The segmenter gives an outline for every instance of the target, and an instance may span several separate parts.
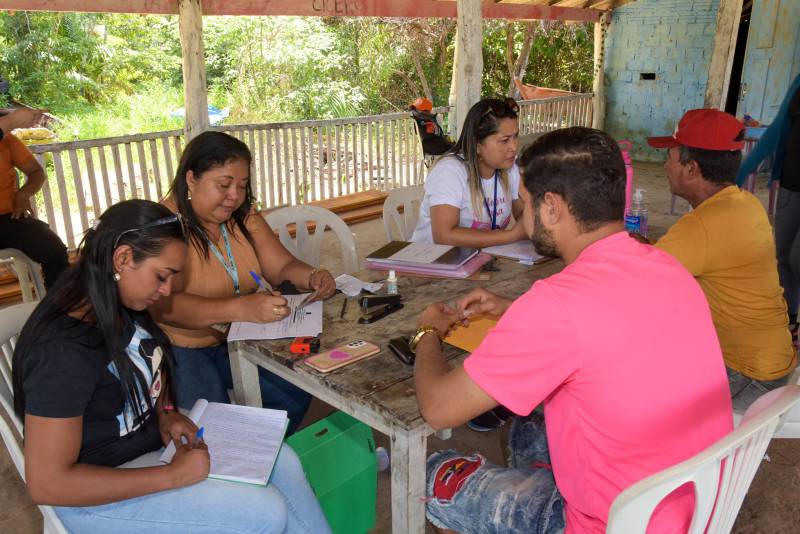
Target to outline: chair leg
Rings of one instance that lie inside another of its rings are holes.
[[[30,271],[28,263],[15,257],[12,262],[12,268],[17,277],[20,288],[22,294],[23,302],[30,302],[35,300],[31,290]]]

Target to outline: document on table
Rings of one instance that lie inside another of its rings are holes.
[[[228,341],[251,340],[260,340],[290,338],[305,336],[318,336],[322,331],[322,321],[323,301],[315,301],[298,309],[298,305],[306,295],[300,295],[283,295],[290,310],[289,315],[282,320],[268,323],[236,322],[232,323],[228,333]]]
[[[336,288],[348,297],[354,297],[359,295],[363,289],[370,292],[374,293],[381,289],[383,285],[382,283],[373,283],[365,282],[357,278],[347,274],[341,274],[335,280]]]
[[[427,264],[432,263],[438,259],[454,247],[447,245],[421,243],[412,243],[389,257],[388,260],[393,261],[398,261]]]
[[[266,486],[281,447],[288,424],[287,412],[283,410],[275,410],[210,402],[198,398],[188,417],[199,427],[204,428],[203,440],[208,447],[211,461],[209,478],[214,478]],[[170,463],[175,453],[175,443],[170,443],[165,449],[159,460],[163,463]]]
[[[537,252],[533,244],[530,240],[522,240],[513,243],[483,248],[482,252],[497,256],[519,260],[520,263],[533,264],[545,258]]]

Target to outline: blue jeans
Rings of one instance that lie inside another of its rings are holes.
[[[232,376],[227,344],[222,344],[217,346],[202,348],[173,347],[177,365],[177,394],[179,407],[190,410],[198,398],[203,398],[211,402],[230,403],[228,390],[233,388]],[[287,410],[290,421],[286,435],[291,435],[297,429],[309,407],[311,395],[277,376],[259,367],[259,378],[263,408]]]
[[[798,302],[800,295],[800,193],[780,187],[778,194],[774,223],[779,275],[781,284],[784,289],[784,296],[787,302],[789,315],[794,315],[798,314]]]
[[[732,401],[733,409],[739,411],[743,412],[761,396],[766,393],[772,390],[787,384],[791,373],[784,376],[778,379],[769,381],[760,381],[746,376],[730,368],[726,367],[726,369]]]
[[[455,530],[461,534],[524,533],[553,534],[562,533],[565,527],[564,502],[556,486],[551,467],[543,417],[538,410],[526,418],[514,417],[509,437],[509,468],[491,465],[480,455],[462,456],[452,449],[433,453],[427,460],[427,517],[436,527]]]
[[[318,502],[304,475],[299,459],[292,449],[284,444],[277,460],[267,487],[209,479],[188,487],[165,491],[104,505],[81,507],[56,507],[55,511],[70,532],[84,534],[139,534],[143,532],[150,534],[303,533],[314,534],[331,532]]]

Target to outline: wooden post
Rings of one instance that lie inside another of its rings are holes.
[[[592,128],[603,130],[605,115],[604,63],[605,49],[605,44],[609,20],[609,13],[604,13],[598,22],[594,24],[594,70],[593,91],[594,95],[593,100]]]
[[[455,97],[455,134],[460,133],[461,127],[469,109],[481,98],[481,87],[483,67],[482,50],[482,0],[457,0],[457,17],[456,50],[454,58],[453,81],[451,88],[451,98],[455,88]]]
[[[178,0],[179,10],[179,27],[182,52],[184,95],[185,121],[184,131],[187,142],[200,133],[209,128],[207,93],[202,26],[202,0]]]
[[[737,38],[743,5],[743,0],[720,0],[714,37],[712,54],[709,62],[708,81],[704,101],[704,107],[724,110],[726,101]]]

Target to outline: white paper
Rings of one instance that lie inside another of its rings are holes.
[[[532,242],[528,240],[522,240],[513,243],[483,248],[482,252],[495,256],[516,259],[522,263],[531,264],[543,258],[536,250]]]
[[[386,261],[398,261],[420,263],[432,263],[437,259],[453,248],[453,246],[428,243],[412,243],[389,257]]]
[[[228,333],[228,341],[249,340],[260,340],[290,338],[304,336],[318,336],[322,331],[322,321],[323,301],[316,301],[306,305],[302,309],[297,309],[297,305],[307,295],[283,295],[290,310],[289,315],[280,321],[267,323],[237,322],[232,323]]]
[[[198,426],[204,428],[203,440],[208,447],[211,460],[209,477],[255,484],[266,485],[281,447],[288,422],[286,411],[216,403],[200,399],[195,404],[189,416]],[[170,463],[175,453],[175,444],[169,443],[160,459],[162,463]]]
[[[359,295],[362,289],[374,293],[380,290],[384,284],[380,283],[373,283],[365,282],[357,278],[347,274],[340,274],[335,280],[336,284],[336,288],[348,297],[354,297]]]

